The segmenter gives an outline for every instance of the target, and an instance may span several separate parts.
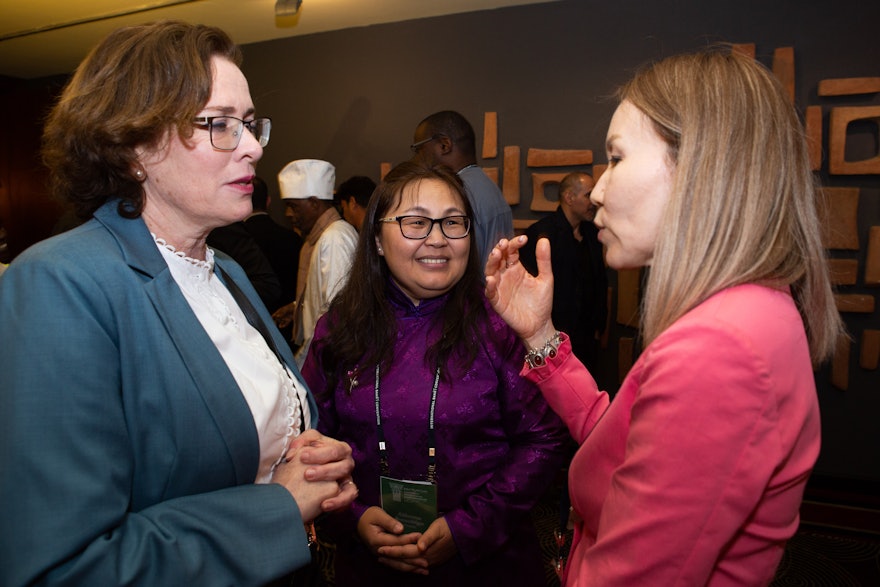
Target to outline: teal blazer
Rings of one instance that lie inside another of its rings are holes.
[[[262,585],[309,562],[310,555],[298,507],[286,489],[277,484],[255,485],[260,446],[251,412],[230,371],[176,285],[143,220],[120,217],[112,200],[81,227],[39,243],[20,255],[0,279],[0,541],[0,585],[68,585],[229,586]],[[291,371],[303,382],[289,349],[241,267],[220,252],[215,259],[258,309]],[[310,395],[313,428],[317,410]]]

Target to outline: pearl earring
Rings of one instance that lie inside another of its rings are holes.
[[[139,168],[135,171],[135,175],[138,180],[143,181],[145,177],[145,173],[143,169]]]

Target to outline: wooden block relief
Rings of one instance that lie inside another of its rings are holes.
[[[855,285],[857,281],[858,265],[858,261],[854,259],[829,259],[828,263],[831,282],[834,285]]]
[[[640,316],[639,298],[641,274],[639,269],[617,270],[618,282],[617,322],[624,325],[632,327],[638,327]]]
[[[774,74],[781,82],[791,102],[794,103],[795,90],[794,47],[783,47],[775,49],[773,59],[772,70]]]
[[[880,286],[880,226],[871,226],[869,232],[864,279],[865,284],[871,286]]]
[[[497,185],[499,185],[499,171],[497,167],[482,167],[483,172]]]
[[[861,348],[859,364],[861,368],[868,370],[876,370],[880,361],[880,330],[865,329],[862,334]]]
[[[732,51],[734,51],[754,59],[756,54],[756,45],[753,43],[744,43],[740,44],[732,44]]]
[[[534,167],[565,166],[586,165],[592,164],[593,158],[593,154],[592,150],[562,150],[540,149],[530,148],[527,153],[527,166]]]
[[[558,200],[549,200],[545,194],[545,189],[550,185],[559,183],[567,174],[567,172],[562,172],[558,173],[532,173],[532,199],[530,207],[531,211],[551,212],[556,210],[558,206]]]
[[[385,177],[390,170],[391,170],[392,166],[390,162],[381,162],[380,165],[380,182]]]
[[[880,92],[880,77],[862,77],[860,78],[843,78],[820,80],[818,87],[818,96],[826,96],[855,95]]]
[[[818,212],[822,234],[823,247],[829,249],[859,250],[859,244],[857,218],[858,208],[859,188],[844,188],[824,187],[818,192]]]
[[[837,348],[831,363],[831,373],[830,380],[832,385],[840,390],[844,390],[848,389],[848,383],[850,348],[851,344],[850,339],[846,336],[842,334],[839,338]]]
[[[598,182],[601,176],[607,168],[607,164],[597,164],[592,166],[592,175],[594,182],[594,184]]]
[[[880,118],[880,106],[864,107],[838,107],[831,110],[829,126],[829,173],[842,175],[865,174],[880,174],[880,153],[869,158],[855,161],[845,161],[847,129],[849,124],[857,120],[873,120],[876,124]]]
[[[633,364],[634,339],[631,337],[621,337],[618,342],[618,382],[622,383]]]
[[[834,294],[837,310],[842,313],[846,312],[855,313],[873,313],[875,306],[874,296],[862,294]]]
[[[497,128],[497,112],[486,112],[484,115],[484,126],[483,141],[482,158],[493,158],[497,157],[498,151]]]
[[[515,205],[520,203],[520,147],[516,146],[505,146],[503,158],[503,177],[502,192],[508,205]]]
[[[807,139],[811,170],[816,171],[821,168],[822,158],[822,111],[820,106],[807,106],[805,113],[805,130]]]
[[[513,226],[515,234],[518,235],[522,234],[537,220],[529,219],[519,219],[513,218]]]

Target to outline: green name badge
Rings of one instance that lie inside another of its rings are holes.
[[[418,481],[400,480],[380,475],[380,484],[381,506],[383,510],[403,524],[405,533],[414,532],[424,532],[437,517],[437,486],[425,481]]]

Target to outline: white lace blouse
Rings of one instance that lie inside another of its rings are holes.
[[[258,330],[251,326],[228,290],[213,272],[214,256],[212,249],[207,249],[206,262],[187,257],[153,234],[156,244],[166,261],[173,277],[193,311],[217,348],[231,372],[251,410],[260,442],[260,463],[255,483],[270,483],[275,467],[284,456],[291,441],[311,420],[305,389],[285,366],[280,362]]]

